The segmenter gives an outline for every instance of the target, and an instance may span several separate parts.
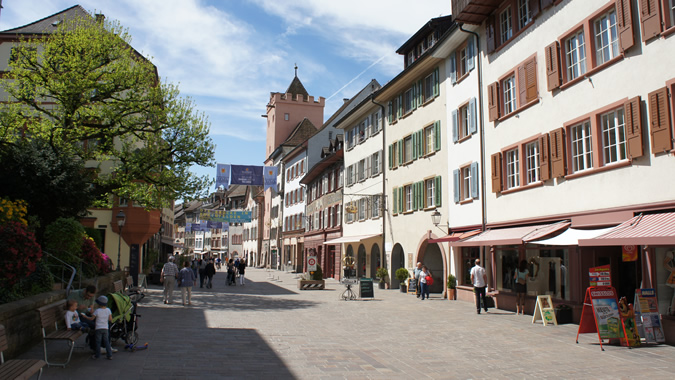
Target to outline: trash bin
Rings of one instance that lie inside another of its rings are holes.
[[[572,317],[572,309],[570,306],[563,304],[556,306],[555,310],[556,318],[558,324],[567,324],[572,323],[573,318]]]

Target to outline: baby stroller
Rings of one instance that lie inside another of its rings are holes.
[[[109,327],[111,344],[122,338],[127,344],[135,345],[138,340],[138,334],[136,331],[138,328],[138,322],[137,318],[141,316],[136,314],[137,302],[130,299],[130,297],[120,292],[108,294],[108,305],[112,314],[112,323]]]

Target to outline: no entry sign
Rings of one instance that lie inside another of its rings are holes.
[[[309,271],[316,271],[317,267],[317,260],[316,256],[309,256],[307,260],[308,270]]]

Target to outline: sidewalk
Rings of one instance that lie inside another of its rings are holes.
[[[375,299],[351,301],[338,300],[344,287],[335,280],[327,280],[326,291],[298,291],[294,273],[247,269],[246,286],[226,286],[224,269],[215,274],[213,289],[193,289],[193,307],[181,306],[180,292],[175,291],[172,305],[163,305],[161,289],[153,285],[138,307],[140,344],[149,342],[149,350],[125,353],[122,341],[113,346],[119,349],[112,361],[91,359],[89,349],[76,349],[67,368],[45,368],[44,379],[206,379],[232,378],[279,379],[381,379],[404,378],[426,379],[527,378],[633,378],[672,379],[675,373],[675,347],[662,345],[629,349],[624,347],[605,345],[605,352],[600,350],[596,334],[583,334],[575,344],[577,325],[544,326],[531,323],[531,316],[518,316],[511,312],[495,310],[477,315],[473,303],[433,298],[423,301],[395,290],[375,290]],[[43,358],[41,343],[20,358]],[[62,348],[52,342],[52,351],[68,352],[65,343]]]

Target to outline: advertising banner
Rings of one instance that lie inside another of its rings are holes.
[[[589,268],[590,287],[602,286],[611,286],[611,282],[610,265],[603,266]]]
[[[623,246],[622,247],[622,261],[624,262],[637,261],[638,255],[638,251],[637,246],[633,245],[625,245]]]
[[[254,185],[263,186],[263,166],[237,165],[231,165],[231,184],[248,185]]]
[[[252,215],[252,211],[230,211],[208,210],[201,210],[199,216],[201,220],[216,222],[239,223],[246,223],[251,221]]]
[[[619,309],[615,291],[612,287],[607,289],[591,289],[591,296],[593,308],[596,316],[597,327],[599,334],[602,339],[614,339],[623,338],[623,332],[621,326],[621,321],[619,313]]]
[[[277,190],[277,184],[278,168],[275,166],[264,166],[264,190],[265,192],[268,188],[272,188],[275,193]]]
[[[223,186],[225,190],[229,187],[230,177],[230,164],[217,164],[216,183],[215,182],[216,190],[219,186]]]
[[[222,229],[223,223],[224,222],[219,222],[207,220],[207,228],[210,229]]]

